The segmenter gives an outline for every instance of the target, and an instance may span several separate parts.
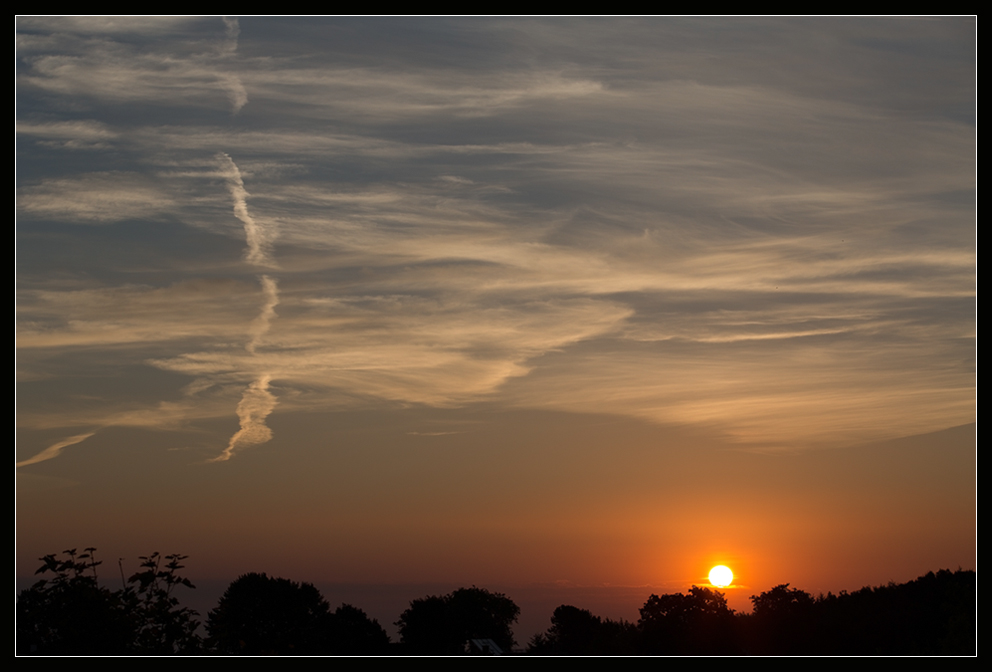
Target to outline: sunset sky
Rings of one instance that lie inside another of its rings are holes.
[[[190,577],[225,582],[248,570],[368,592],[473,585],[502,590],[522,604],[553,593],[547,613],[523,613],[540,627],[563,600],[612,618],[634,619],[647,596],[706,584],[710,566],[726,563],[738,577],[726,592],[732,608],[748,610],[748,597],[784,582],[816,593],[912,579],[932,569],[975,569],[976,23],[974,18],[825,19],[61,18],[17,18],[16,440],[18,576],[31,575],[40,555],[95,545],[110,565],[154,551],[185,553]],[[348,599],[389,623],[400,613],[378,613],[358,596]],[[631,596],[597,607],[596,590]]]

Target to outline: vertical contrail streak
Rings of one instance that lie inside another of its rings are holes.
[[[239,77],[235,74],[226,72],[219,75],[220,83],[226,91],[232,106],[232,113],[237,114],[248,102],[247,93]],[[234,57],[238,47],[238,37],[240,33],[239,22],[237,18],[223,17],[223,21],[225,25],[226,39],[221,49],[221,55],[225,57]]]
[[[255,349],[269,329],[271,321],[276,315],[274,309],[279,303],[277,281],[263,274],[260,279],[265,297],[265,301],[259,314],[251,324],[248,332],[251,338],[245,349],[250,353],[255,355]]]
[[[272,233],[256,222],[249,212],[246,201],[249,194],[245,189],[240,170],[228,154],[222,152],[216,155],[228,184],[228,189],[233,201],[233,210],[235,215],[244,225],[247,247],[246,258],[249,263],[260,266],[272,267],[276,266],[269,256],[269,246],[271,242]]]
[[[264,422],[277,403],[276,399],[268,390],[271,375],[263,374],[257,380],[253,381],[245,391],[236,411],[239,418],[240,428],[231,438],[227,447],[220,455],[208,461],[211,462],[220,462],[229,460],[237,450],[248,446],[262,444],[272,439],[272,431]]]
[[[268,390],[272,377],[271,373],[261,373],[245,390],[236,410],[241,428],[231,437],[225,450],[209,462],[221,462],[229,460],[237,451],[245,447],[264,443],[272,439],[272,432],[265,421],[277,404],[276,397]],[[253,218],[247,207],[248,193],[244,187],[241,172],[230,156],[220,152],[217,157],[226,180],[233,203],[234,214],[244,225],[247,247],[245,260],[257,266],[276,267],[269,254],[269,247],[272,235]],[[268,275],[260,275],[259,279],[263,292],[263,301],[259,314],[248,327],[249,340],[245,347],[248,353],[254,357],[257,349],[276,315],[274,308],[279,304],[278,281]],[[228,23],[229,35],[236,39],[237,23]]]
[[[224,50],[232,52],[237,50],[238,42],[238,38],[240,31],[239,20],[235,17],[221,17],[225,25],[227,40]]]

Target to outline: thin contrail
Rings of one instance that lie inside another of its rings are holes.
[[[235,73],[226,72],[220,75],[221,84],[226,90],[232,106],[232,113],[237,114],[248,102],[247,93],[239,77]],[[223,17],[226,31],[226,39],[221,50],[222,56],[229,57],[235,56],[238,46],[238,37],[240,33],[239,22],[237,18]]]
[[[237,407],[237,413],[240,423],[240,429],[232,436],[226,449],[218,456],[207,462],[220,462],[229,460],[237,450],[248,446],[262,444],[272,439],[272,431],[264,422],[277,404],[277,400],[268,390],[271,375],[263,374],[249,385]]]
[[[17,467],[26,466],[58,457],[64,448],[81,442],[93,435],[96,432],[90,432],[84,434],[76,435],[65,439],[50,446],[33,457],[16,464]]]
[[[245,447],[264,443],[272,439],[272,430],[264,423],[278,402],[269,389],[272,374],[262,372],[245,390],[236,410],[241,428],[232,436],[226,449],[208,462],[221,462],[229,460],[237,451]],[[275,267],[276,265],[269,255],[270,232],[256,222],[249,212],[246,201],[249,194],[245,189],[240,170],[228,154],[220,152],[217,157],[228,184],[228,188],[234,203],[234,214],[244,225],[247,246],[246,257],[250,263],[260,266]],[[274,308],[279,304],[279,297],[277,280],[267,275],[262,275],[258,277],[262,286],[264,298],[260,312],[248,327],[249,340],[245,346],[248,353],[253,356],[276,315]],[[236,38],[237,22],[228,24],[229,34]]]
[[[226,30],[227,42],[225,45],[225,51],[236,51],[237,47],[238,37],[240,33],[239,21],[237,17],[222,17]]]
[[[259,314],[252,322],[248,331],[251,339],[246,346],[246,350],[251,354],[255,354],[255,349],[269,329],[271,321],[276,315],[274,308],[279,304],[277,281],[263,274],[260,279],[265,297],[265,301]]]
[[[246,200],[249,195],[245,189],[240,170],[228,154],[221,152],[216,156],[228,185],[228,189],[233,201],[233,210],[236,217],[243,223],[245,232],[247,245],[246,258],[248,262],[260,266],[277,267],[269,255],[269,247],[271,243],[272,232],[267,230],[252,217],[248,209]]]

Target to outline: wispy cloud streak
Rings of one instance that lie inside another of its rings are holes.
[[[64,448],[77,444],[92,436],[96,432],[90,432],[69,437],[50,446],[41,452],[26,460],[17,463],[17,467],[25,466],[49,460],[59,456]]]

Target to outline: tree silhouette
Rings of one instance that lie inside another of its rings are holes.
[[[506,652],[515,645],[511,628],[520,613],[519,607],[503,594],[490,592],[473,586],[459,589],[445,596],[431,596],[413,601],[397,622],[403,644],[408,652],[420,654],[458,655],[466,653],[466,642],[471,639],[491,639]]]
[[[788,584],[781,584],[756,596],[751,596],[753,607],[752,624],[749,635],[751,653],[790,655],[797,655],[811,652],[815,630],[813,616],[815,601],[810,594],[798,589],[790,589]]]
[[[328,603],[311,583],[295,583],[287,579],[269,577],[265,574],[250,573],[241,576],[229,585],[215,609],[208,614],[207,627],[210,645],[219,653],[249,655],[316,655],[328,653],[330,649],[329,639],[331,620]]]
[[[389,653],[390,641],[388,636],[377,620],[369,618],[364,611],[349,604],[342,604],[331,616],[331,630],[329,646],[329,652],[334,655],[383,655]]]
[[[642,635],[642,645],[646,653],[690,655],[710,654],[723,655],[734,653],[737,647],[735,635],[733,611],[728,608],[725,596],[718,591],[692,586],[687,596],[680,593],[658,596],[652,594],[640,610],[641,617],[637,623]]]
[[[540,655],[620,655],[633,653],[636,629],[633,625],[625,621],[604,620],[588,611],[569,605],[562,605],[555,609],[551,619],[552,624],[546,633],[537,635],[531,641],[528,652]]]

